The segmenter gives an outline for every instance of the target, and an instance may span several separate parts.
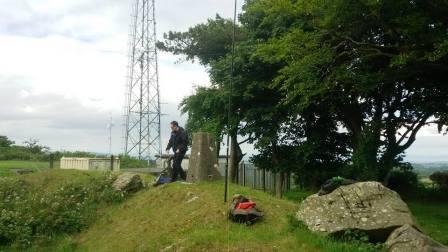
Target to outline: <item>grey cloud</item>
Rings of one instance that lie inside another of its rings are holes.
[[[78,0],[64,1],[69,7],[59,12],[47,11],[38,11],[31,8],[30,1],[22,0],[0,0],[0,4],[7,7],[0,9],[0,33],[11,35],[15,35],[37,37],[44,37],[50,35],[59,35],[73,38],[87,42],[95,40],[116,34],[128,34],[129,31],[131,3],[134,1],[110,0],[96,0],[92,1],[84,0]],[[184,30],[193,25],[204,21],[208,18],[213,17],[218,13],[225,17],[231,17],[233,12],[233,1],[211,0],[204,1],[180,0],[165,0],[163,1],[156,1],[156,15],[158,23],[158,30],[159,38],[165,32],[172,30]],[[95,23],[94,17],[103,21],[105,25],[100,29],[91,29],[91,25]],[[81,24],[80,26],[64,24],[64,20],[70,19],[71,17]],[[44,6],[52,4],[41,1],[40,5]],[[239,0],[239,7],[244,1]]]
[[[0,9],[0,32],[4,34],[35,37],[43,37],[51,35],[57,35],[74,38],[86,42],[94,41],[100,38],[110,36],[117,32],[126,32],[128,28],[129,7],[127,1],[113,0],[98,0],[94,1],[78,0],[70,2],[76,4],[68,4],[70,7],[58,12],[54,12],[49,10],[39,11],[32,9],[29,1],[5,0],[0,0],[0,4],[8,7]],[[104,23],[103,29],[92,29],[91,26],[100,18]],[[80,24],[64,24],[64,21],[72,19]],[[43,6],[52,4],[40,1]],[[68,0],[64,2],[70,3]]]
[[[57,94],[33,94],[32,90],[39,90],[32,79],[25,76],[12,76],[3,71],[0,75],[0,134],[10,136],[19,143],[31,137],[40,139],[42,143],[54,149],[83,150],[105,152],[108,146],[107,141],[108,134],[106,127],[111,113],[116,125],[113,129],[113,140],[114,152],[118,153],[122,150],[123,118],[121,111],[102,111],[85,107],[77,99],[67,99]],[[86,42],[94,42],[100,39],[112,39],[118,36],[125,36],[129,33],[130,15],[130,5],[133,1],[111,0],[78,0],[64,1],[57,11],[46,7],[57,2],[51,3],[45,0],[0,0],[0,34],[11,36],[32,37],[42,37],[58,35]],[[230,16],[233,6],[231,2],[214,0],[202,1],[180,0],[156,1],[156,13],[158,21],[158,34],[172,30],[183,30],[190,26],[203,21],[219,12],[224,16]],[[167,143],[169,135],[169,122],[173,120],[179,121],[181,125],[185,125],[186,117],[181,116],[175,103],[162,104],[162,110],[166,115],[162,117],[162,146]],[[185,63],[181,68],[186,69],[193,68]],[[100,98],[94,97],[90,101],[95,102]],[[166,66],[173,62],[165,62]],[[126,45],[121,49],[126,51]],[[103,48],[107,51],[112,48]],[[169,100],[163,97],[162,100]]]
[[[97,135],[105,129],[109,115],[101,111],[93,110],[83,106],[79,101],[72,99],[64,99],[63,97],[51,94],[33,95],[33,94],[23,97],[21,93],[29,87],[25,85],[7,83],[0,81],[0,100],[3,106],[0,107],[0,134],[10,136],[16,139],[20,142],[30,137],[40,139],[48,145],[60,142],[60,136],[67,137],[68,134],[73,134],[71,139],[81,138],[88,135],[93,136]],[[25,110],[29,107],[30,111]]]
[[[31,87],[21,78],[8,77],[2,76],[0,80],[0,120],[0,135],[7,135],[19,144],[29,138],[38,138],[41,143],[50,147],[54,150],[83,150],[99,152],[107,152],[108,144],[108,132],[106,128],[112,115],[114,123],[113,134],[113,149],[115,153],[120,153],[122,149],[123,125],[123,115],[118,111],[103,111],[86,107],[75,99],[66,99],[60,95],[48,94],[34,95],[31,91]],[[167,144],[170,131],[169,123],[175,119],[183,126],[187,117],[179,115],[178,104],[170,103],[161,105],[165,115],[162,118],[162,146]],[[32,112],[25,112],[26,107],[33,108]]]

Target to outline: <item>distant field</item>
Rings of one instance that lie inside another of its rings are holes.
[[[448,171],[448,162],[441,162],[437,163],[416,163],[412,164],[414,171],[422,177],[428,177],[435,172],[440,171]]]
[[[31,169],[36,171],[40,171],[45,170],[50,168],[50,166],[49,162],[31,161],[0,161],[0,177],[10,176],[15,174],[13,170],[16,169]],[[56,162],[54,164],[54,168],[58,168],[60,163]]]

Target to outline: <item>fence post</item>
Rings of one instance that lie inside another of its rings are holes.
[[[113,171],[114,167],[114,157],[115,156],[111,155],[111,171]]]
[[[238,167],[237,178],[237,184],[240,184],[240,180],[242,167],[242,163],[239,163]]]
[[[49,156],[50,165],[50,169],[53,169],[54,167],[54,155],[51,153]]]
[[[245,163],[243,162],[245,161],[241,161],[237,166],[237,170],[238,169],[236,173],[237,174],[236,179],[236,184],[239,184],[239,175],[240,165]]]
[[[254,166],[253,169],[254,167],[253,172],[253,184],[252,188],[256,189],[256,170]]]
[[[264,168],[262,171],[262,177],[263,175],[262,182],[262,187],[264,192],[266,192],[266,171]]]
[[[272,174],[271,170],[268,174],[268,192],[271,193],[272,183]]]
[[[243,164],[243,186],[246,186],[246,166],[247,165]]]
[[[273,182],[272,180],[273,184],[272,182],[273,186],[272,187],[273,189],[272,191],[275,195],[276,182],[277,182],[276,178],[277,174],[275,173],[273,173],[272,176]]]

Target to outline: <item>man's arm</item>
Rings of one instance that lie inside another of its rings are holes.
[[[179,142],[177,146],[176,145],[177,149],[176,151],[177,151],[181,152],[186,151],[188,143],[187,142],[187,136],[185,131],[182,131],[179,135]]]
[[[172,132],[167,146],[166,149],[168,152],[173,146],[174,138],[174,134]]]

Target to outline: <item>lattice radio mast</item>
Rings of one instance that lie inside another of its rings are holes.
[[[149,160],[161,154],[161,130],[160,119],[161,115],[158,76],[158,67],[156,41],[155,0],[133,0],[132,15],[132,22],[130,34],[129,57],[125,115],[124,154],[135,157],[137,157],[141,160]]]

